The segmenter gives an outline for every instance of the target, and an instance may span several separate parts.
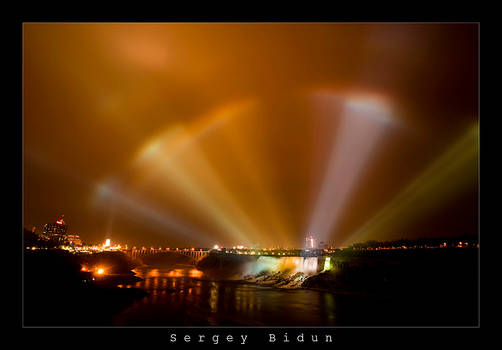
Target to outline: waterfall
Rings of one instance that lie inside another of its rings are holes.
[[[318,269],[318,257],[280,257],[260,256],[258,259],[250,263],[245,267],[241,277],[247,281],[261,284],[272,285],[283,288],[295,288],[300,287],[304,280],[310,276],[316,274]]]
[[[318,265],[318,261],[317,257],[277,257],[261,256],[256,260],[248,265],[245,272],[248,274],[255,275],[266,272],[271,273],[285,273],[294,274],[300,272],[309,275],[317,272]]]
[[[316,257],[308,257],[306,258],[301,258],[305,260],[303,260],[303,270],[302,272],[306,274],[314,274],[317,272],[318,266],[318,258]]]

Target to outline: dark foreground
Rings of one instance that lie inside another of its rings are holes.
[[[130,306],[134,301],[145,297],[148,293],[139,289],[117,289],[116,284],[122,281],[135,281],[140,280],[129,270],[133,267],[123,254],[100,254],[90,257],[77,256],[61,250],[46,250],[44,251],[25,252],[24,261],[24,284],[23,288],[24,300],[23,309],[25,326],[101,326],[110,325],[113,315]],[[111,267],[108,272],[114,274],[109,278],[93,278],[93,273],[81,271],[81,266],[90,264],[100,264]]]
[[[340,311],[344,316],[343,325],[361,326],[478,326],[479,298],[478,248],[472,249],[427,249],[383,251],[347,251],[334,259],[335,265],[333,271],[325,272],[305,281],[304,287],[312,289],[327,290],[348,295],[355,294],[360,295],[356,302],[339,302]]]
[[[25,259],[25,326],[97,326],[108,325],[131,326],[443,326],[476,326],[478,322],[478,298],[477,249],[453,249],[447,250],[387,251],[379,252],[346,252],[335,258],[333,270],[308,278],[301,289],[286,289],[212,278],[191,266],[185,260],[177,262],[171,255],[166,261],[150,261],[153,265],[136,267],[137,277],[127,275],[134,266],[121,254],[99,257],[108,259],[105,265],[114,267],[113,278],[83,283],[87,276],[79,271],[82,258],[59,252],[27,252]]]

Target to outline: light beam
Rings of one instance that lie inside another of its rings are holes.
[[[468,129],[457,142],[452,145],[421,173],[383,208],[349,237],[342,245],[361,241],[370,236],[375,240],[380,235],[380,239],[396,233],[399,228],[445,203],[472,181],[472,178],[477,176],[478,134],[478,125],[476,124]]]
[[[361,96],[347,97],[324,93],[314,94],[314,101],[322,107],[328,107],[328,114],[334,113],[341,104],[341,113],[321,117],[339,118],[339,124],[332,145],[325,172],[318,191],[306,232],[316,235],[323,241],[327,241],[332,233],[336,231],[337,226],[353,190],[358,181],[365,170],[365,166],[371,158],[376,146],[384,134],[387,126],[390,122],[390,112],[388,106],[381,101]]]

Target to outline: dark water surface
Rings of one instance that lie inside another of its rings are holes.
[[[320,325],[331,326],[336,325],[336,316],[335,295],[331,293],[300,289],[287,290],[233,281],[212,281],[204,279],[203,273],[189,266],[178,266],[171,268],[140,267],[135,270],[136,275],[146,280],[122,288],[133,287],[146,290],[151,295],[136,302],[114,318],[114,324],[119,325],[150,326],[187,326],[191,325],[202,326],[316,326]]]
[[[418,291],[412,294],[399,293],[391,298],[387,296],[372,296],[353,293],[335,293],[305,289],[284,289],[236,281],[213,281],[205,277],[203,273],[192,266],[179,266],[156,268],[152,266],[135,268],[136,275],[145,280],[129,285],[120,285],[121,288],[139,288],[148,292],[149,296],[139,300],[113,318],[113,324],[120,326],[293,326],[301,327],[316,326],[476,326],[475,305],[472,298],[466,300],[460,293],[463,289],[458,289],[448,296],[442,296],[438,287],[435,292],[427,294]]]

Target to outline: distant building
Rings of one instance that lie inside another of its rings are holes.
[[[63,218],[64,214],[60,219],[53,223],[48,223],[44,225],[44,229],[43,234],[47,239],[59,245],[68,244],[68,237],[67,230],[68,232],[68,227]]]
[[[329,247],[327,243],[321,241],[320,243],[319,241],[319,249],[328,249]]]
[[[309,236],[307,236],[305,240],[305,248],[308,249],[316,249],[316,242],[315,238],[311,235]]]
[[[48,223],[44,225],[44,233],[47,234],[55,234],[66,235],[68,228],[68,226],[63,219],[64,215],[61,218],[54,223]]]
[[[71,234],[67,235],[67,240],[69,244],[69,245],[74,246],[81,246],[82,244],[82,242],[79,236],[80,235],[69,235]]]

